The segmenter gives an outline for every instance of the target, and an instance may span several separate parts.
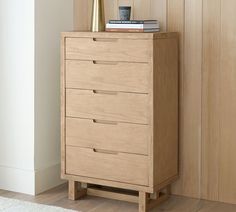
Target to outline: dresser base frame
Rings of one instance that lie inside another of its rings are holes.
[[[129,202],[134,203],[138,203],[139,205],[139,212],[146,212],[150,210],[169,198],[170,192],[170,186],[168,186],[162,190],[151,194],[148,193],[143,191],[139,191],[136,195],[136,193],[129,194],[115,191],[105,190],[103,188],[86,186],[88,185],[86,184],[82,185],[82,184],[76,181],[69,181],[69,191],[68,196],[70,200],[77,200],[86,196],[87,195],[94,196],[111,199]]]

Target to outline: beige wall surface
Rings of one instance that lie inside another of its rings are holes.
[[[116,18],[118,18],[118,5],[131,5],[133,9],[132,18],[139,19],[158,19],[161,23],[162,31],[178,31],[180,35],[180,123],[180,173],[181,177],[173,187],[173,193],[188,196],[232,203],[236,203],[236,131],[235,129],[236,117],[236,28],[235,22],[236,0],[231,0],[120,0],[105,0],[106,20]],[[83,0],[75,0],[75,30],[88,30],[90,25],[91,9],[91,1]]]

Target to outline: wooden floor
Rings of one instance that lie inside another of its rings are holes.
[[[77,201],[71,201],[67,199],[67,185],[63,185],[35,197],[27,195],[6,191],[0,190],[0,196],[10,198],[39,203],[44,204],[57,206],[75,210],[83,212],[137,212],[138,208],[136,204],[134,204],[106,199],[94,197],[87,197],[81,200]],[[157,207],[150,212],[199,212],[236,212],[236,205],[233,205],[221,203],[207,201],[188,198],[175,196],[172,196],[169,200]]]

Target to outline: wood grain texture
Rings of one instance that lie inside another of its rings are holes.
[[[150,93],[150,88],[149,84],[151,79],[151,69],[150,64],[144,63],[130,63],[118,62],[96,61],[88,61],[70,60],[66,60],[66,87],[69,88],[92,89],[102,90],[117,91],[131,92],[146,93]]]
[[[151,41],[147,40],[132,40],[126,39],[104,38],[99,38],[96,37],[92,38],[66,38],[66,59],[94,60],[111,61],[143,62],[150,62],[151,56],[150,49]],[[96,34],[93,35],[96,36]]]
[[[203,53],[202,57],[203,61],[202,74],[202,135],[202,145],[201,190],[201,198],[217,201],[219,200],[219,168],[220,134],[220,77],[220,58],[221,20],[221,0],[207,0],[203,2]]]
[[[74,29],[77,30],[88,30],[90,26],[89,21],[90,23],[89,13],[90,15],[91,8],[90,10],[89,6],[92,7],[89,4],[90,1],[84,0],[74,0]]]
[[[66,183],[60,186],[41,194],[35,196],[31,196],[24,194],[7,191],[0,190],[0,193],[2,197],[10,198],[15,199],[42,204],[55,206],[60,207],[77,211],[92,212],[109,212],[113,211],[118,212],[138,212],[138,205],[136,204],[128,203],[123,201],[109,200],[101,198],[90,196],[85,197],[82,201],[72,201],[68,199],[68,187]],[[171,196],[167,201],[161,204],[150,212],[196,212],[196,211],[203,212],[236,212],[236,205],[222,203],[202,200],[195,199],[177,196]]]
[[[200,161],[201,125],[201,62],[202,28],[202,2],[198,0],[192,0],[180,1],[170,0],[168,3],[168,30],[176,30],[180,31],[180,68],[181,72],[180,79],[180,135],[180,180],[176,185],[174,189],[174,193],[195,197],[200,197],[200,190],[199,186],[200,180]]]
[[[92,13],[92,0],[91,1],[85,0],[74,0],[74,29],[78,31],[86,31],[90,30]],[[109,19],[116,19],[117,17],[115,6],[117,5],[117,0],[104,0],[105,12],[105,19],[106,23]],[[112,7],[113,9],[113,10],[111,9]]]
[[[140,191],[139,194],[139,212],[147,212],[148,208],[148,197],[147,193]]]
[[[84,90],[68,89],[66,91],[66,100],[67,104],[66,111],[66,116],[71,117],[94,119],[110,121],[119,122],[124,122],[142,124],[150,124],[148,106],[148,94],[123,93],[120,92],[116,93],[107,93],[103,91]]]
[[[106,24],[109,20],[116,19],[118,18],[117,8],[118,0],[106,0],[104,1],[105,9],[105,16]]]
[[[122,193],[119,191],[116,192],[111,190],[100,188],[102,189],[92,188],[88,188],[87,191],[88,195],[100,197],[122,201],[124,201],[134,203],[138,203],[138,196],[134,194],[128,194]]]
[[[132,6],[131,19],[159,19],[161,27],[161,31],[166,31],[166,10],[167,0],[104,0],[105,8],[105,16],[106,22],[111,19],[119,19],[119,6]],[[74,17],[75,21],[74,22],[75,30],[90,30],[92,0],[91,1],[83,0],[74,0]]]
[[[66,174],[67,175],[63,175],[63,179],[67,180],[78,181],[83,183],[99,185],[112,187],[129,190],[136,191],[144,191],[148,193],[153,193],[155,188],[154,188],[151,186],[146,186],[134,184],[131,184],[123,182],[113,181],[102,179],[85,176],[80,176],[76,175]],[[177,179],[172,179],[172,180],[168,182],[168,185],[174,181]],[[166,184],[165,186],[167,186]]]
[[[74,0],[74,28],[75,30],[86,31],[90,30],[92,13],[92,0],[91,1],[85,0]],[[117,17],[117,1],[119,0],[104,0],[105,12],[105,20],[106,22],[111,19],[116,19]]]
[[[235,73],[236,67],[236,27],[235,23],[236,19],[235,13],[236,7],[236,1],[232,0],[228,0],[224,1],[221,1],[221,13],[222,17],[221,32],[221,70],[220,77],[221,81],[220,85],[221,87],[220,96],[221,132],[220,155],[220,160],[219,167],[220,165],[219,176],[220,183],[219,186],[219,200],[225,202],[236,203],[236,163],[235,165],[236,157],[236,132],[235,128],[236,118],[236,71]]]
[[[184,108],[184,85],[183,87],[184,79],[184,33],[185,27],[184,29],[185,23],[184,25],[185,19],[185,7],[184,0],[169,0],[167,6],[167,30],[170,31],[177,31],[179,34],[179,155],[179,168],[180,180],[177,181],[172,187],[172,193],[182,195],[183,193],[183,180],[182,175],[184,171],[183,168],[181,161],[182,161],[182,157],[184,145],[183,139],[184,133],[184,127],[183,129],[184,123],[184,113],[185,115]]]
[[[200,198],[200,178],[201,144],[201,84],[202,52],[202,0],[185,0],[185,24],[184,63],[184,82],[183,80],[184,96],[183,102],[184,108],[183,127],[184,133],[182,139],[183,144],[182,155],[182,161],[181,161],[183,170],[182,174],[183,182],[184,180],[183,194],[187,194],[193,197]]]
[[[139,154],[148,155],[151,137],[149,134],[150,126],[146,125],[140,125],[134,124],[109,122],[99,121],[95,121],[87,119],[67,118],[66,121],[66,144],[73,146],[93,148],[103,149],[122,152]]]
[[[87,1],[87,16],[88,17],[84,16],[84,20],[87,20],[87,29],[84,30],[86,31],[91,31],[91,27],[92,15],[92,7],[93,1]],[[104,8],[106,12],[107,9],[108,8]],[[84,10],[84,8],[80,8],[81,11],[81,9]],[[105,17],[106,19],[106,16]]]
[[[79,183],[74,181],[69,181],[68,184],[68,191],[69,189],[68,194],[68,198],[71,200],[77,200],[78,198],[78,187]]]
[[[112,40],[114,41],[118,39],[125,39],[144,40],[151,39],[151,40],[155,39],[166,38],[174,38],[176,37],[178,33],[176,32],[168,32],[148,33],[132,33],[126,32],[128,33],[104,32],[100,32],[92,33],[88,31],[75,31],[71,32],[64,32],[60,33],[65,37],[72,38],[88,38],[95,39],[96,42],[97,37],[101,42],[102,40],[107,42]]]
[[[154,142],[153,146],[154,152],[154,185],[158,187],[162,183],[169,178],[174,178],[172,177],[178,176],[178,147],[179,143],[178,134],[178,42],[177,38],[173,39],[169,39],[155,40],[154,45],[154,58],[157,58],[154,62],[153,79],[154,77],[154,89],[153,93],[154,99]],[[168,166],[165,165],[168,160]]]
[[[208,0],[203,2],[202,7],[200,1],[191,0],[187,1],[168,0],[168,29],[180,31],[180,50],[182,57],[180,58],[181,76],[181,128],[180,132],[181,150],[181,166],[181,179],[174,188],[174,193],[183,195],[192,196],[213,200],[235,203],[236,187],[236,175],[233,163],[235,159],[235,133],[234,126],[236,114],[234,109],[235,107],[235,75],[233,71],[235,67],[235,32],[235,16],[233,15],[236,5],[235,1]],[[202,121],[199,125],[199,109],[202,108]],[[200,104],[199,92],[202,88],[202,104]],[[202,59],[202,79],[198,79],[201,77],[199,63],[200,65]],[[202,138],[199,138],[199,128],[202,129]],[[201,160],[201,166],[199,170],[199,160]],[[201,33],[204,39],[201,42]],[[201,25],[201,16],[203,25]],[[201,46],[203,47],[201,54]]]
[[[198,197],[200,196],[205,199],[225,201],[235,203],[235,189],[236,181],[234,169],[232,162],[235,158],[234,149],[235,131],[233,128],[235,122],[234,105],[235,107],[234,93],[235,85],[234,81],[235,77],[233,72],[235,52],[234,50],[235,42],[235,34],[233,10],[235,10],[235,0],[167,0],[139,0],[135,1],[131,0],[127,0],[124,4],[128,4],[134,7],[134,16],[155,18],[161,21],[162,30],[175,31],[179,32],[180,38],[180,104],[180,172],[181,177],[180,181],[173,186],[172,193],[183,195]],[[114,13],[114,18],[118,13],[118,2],[111,5],[110,14]],[[202,62],[202,68],[198,67]],[[83,23],[80,28],[84,28]]]
[[[84,176],[102,179],[107,180],[127,183],[148,186],[148,157],[142,155],[128,154],[117,152],[112,153],[98,150],[95,150],[87,148],[83,148],[67,146],[66,149],[67,152],[66,157],[66,172],[69,174],[75,174],[80,176]]]
[[[134,0],[134,4],[133,8],[134,12],[134,19],[150,19],[151,17],[150,9],[151,7],[151,3],[150,1],[140,0]]]
[[[154,19],[159,20],[161,29],[161,31],[166,31],[167,27],[167,2],[169,1],[165,0],[150,0],[150,5],[149,3],[150,8],[149,17],[150,19]],[[145,0],[143,0],[143,2],[148,2]]]
[[[66,55],[71,52],[75,52],[77,58],[64,59],[65,66],[62,70],[64,74],[62,86],[65,110],[63,121],[66,138],[64,136],[62,142],[64,152],[62,159],[66,165],[66,169],[62,171],[63,179],[101,185],[105,185],[152,193],[167,186],[177,179],[178,171],[178,140],[177,136],[178,132],[178,47],[176,33],[129,34],[123,33],[96,33],[96,41],[93,40],[94,33],[63,33],[64,38]],[[124,48],[132,41],[144,43],[149,53],[150,58],[144,63],[138,56],[135,62],[129,61],[125,63],[114,56],[120,52],[119,48],[110,53],[115,60],[109,60],[105,56],[105,51],[99,56],[103,56],[103,61],[95,58],[98,53],[94,53],[87,61],[81,55],[85,49],[92,49],[83,44],[84,39],[94,42],[94,49],[98,49],[100,42],[106,46],[109,42],[114,47],[114,42],[121,41],[126,44]],[[110,80],[113,74],[122,75],[122,71],[127,74],[124,79]],[[122,91],[112,87],[100,87],[115,84],[120,81],[123,86]],[[126,77],[135,82],[136,86],[129,88],[130,82],[124,83]],[[146,86],[141,86],[142,78],[146,78]],[[108,76],[107,80],[99,80],[104,74]],[[153,129],[158,130],[153,142]],[[89,72],[94,77],[93,81],[87,76]],[[159,120],[153,128],[153,119]],[[107,73],[97,74],[107,69]],[[150,205],[156,205],[160,200]],[[128,70],[124,64],[129,65]],[[74,39],[76,44],[72,45]],[[155,171],[155,180],[153,174]]]
[[[65,174],[65,83],[65,61],[65,37],[63,36],[61,36],[61,53],[60,76],[60,101],[61,121],[60,125],[61,129],[61,174]]]

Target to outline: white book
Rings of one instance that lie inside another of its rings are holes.
[[[122,29],[149,29],[158,28],[158,29],[160,28],[159,23],[151,24],[111,24],[107,23],[106,26],[106,28],[115,29],[119,28]]]

